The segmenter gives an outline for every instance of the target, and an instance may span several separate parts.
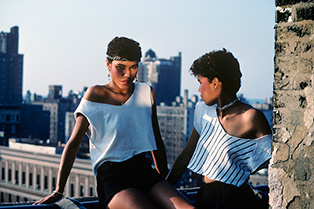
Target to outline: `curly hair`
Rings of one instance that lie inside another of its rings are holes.
[[[142,57],[141,48],[139,43],[131,39],[124,37],[115,37],[108,45],[106,54],[111,57],[119,57],[124,58],[128,60],[140,62]],[[108,58],[109,61],[112,62],[112,59]]]
[[[210,83],[216,76],[221,83],[222,81],[223,86],[222,88],[227,91],[233,93],[237,93],[241,85],[241,81],[242,73],[240,72],[240,68],[238,60],[234,57],[232,53],[223,48],[222,50],[215,50],[205,54],[193,62],[193,63],[189,71],[195,76],[200,75],[208,78]]]

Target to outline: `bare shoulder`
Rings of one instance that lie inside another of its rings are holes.
[[[271,134],[271,130],[268,122],[263,112],[249,105],[248,104],[245,112],[244,110],[243,118],[248,125],[249,123],[256,134],[256,137],[260,137],[267,134]]]
[[[246,120],[252,121],[259,120],[263,117],[264,117],[264,114],[259,110],[247,104],[245,104],[246,107],[243,115],[244,115]]]
[[[107,92],[105,88],[103,88],[105,87],[100,85],[97,85],[89,87],[85,93],[83,98],[90,101],[94,102],[98,102],[102,101],[104,97],[106,97]]]

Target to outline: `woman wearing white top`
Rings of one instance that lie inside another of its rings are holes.
[[[107,55],[107,64],[111,78],[109,84],[93,86],[88,89],[75,113],[76,117],[76,123],[71,136],[63,152],[60,164],[56,190],[50,195],[34,204],[52,203],[60,199],[84,134],[87,133],[90,138],[90,148],[94,174],[97,181],[97,189],[100,205],[105,208],[133,208],[138,209],[143,208],[193,208],[183,196],[169,184],[164,179],[168,172],[164,145],[161,138],[157,121],[154,91],[146,84],[138,84],[132,83],[136,77],[141,56],[141,48],[136,41],[123,37],[116,37],[108,44]],[[151,151],[157,171],[151,168],[151,164],[145,156],[146,151]]]
[[[240,88],[242,75],[240,69],[237,59],[229,52],[224,49],[217,51],[212,51],[195,60],[190,70],[197,78],[200,84],[199,89],[202,100],[196,105],[194,120],[194,128],[189,140],[181,154],[177,158],[167,178],[170,183],[175,184],[188,168],[194,172],[203,176],[203,183],[196,197],[196,208],[215,208],[219,209],[230,208],[259,208],[256,204],[254,195],[247,183],[250,174],[254,172],[266,164],[271,156],[271,131],[268,122],[262,112],[238,100],[236,94]]]

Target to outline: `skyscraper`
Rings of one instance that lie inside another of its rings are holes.
[[[157,105],[158,105],[162,102],[166,104],[166,105],[170,105],[175,100],[177,96],[180,96],[181,78],[181,51],[178,56],[169,57],[171,59],[165,59],[157,58],[156,53],[150,49],[146,52],[145,56],[139,66],[138,77],[139,82],[143,82],[148,83],[155,89]]]
[[[0,32],[0,105],[18,105],[22,103],[22,88],[23,66],[23,55],[18,53],[18,41],[19,35],[17,26],[12,27],[10,33]]]
[[[9,33],[5,32],[0,32],[0,144],[7,144],[7,139],[10,137],[16,137],[18,133],[20,124],[21,116],[21,112],[20,107],[22,103],[22,85],[23,63],[23,55],[18,54],[18,27],[16,26],[11,28],[11,30]]]

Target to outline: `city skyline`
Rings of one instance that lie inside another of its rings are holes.
[[[19,26],[19,53],[24,55],[23,95],[29,90],[40,95],[48,95],[48,85],[63,85],[63,95],[67,95],[70,90],[81,90],[84,86],[108,83],[105,62],[106,44],[116,36],[127,36],[141,42],[143,56],[150,49],[154,50],[159,58],[168,58],[182,52],[181,96],[185,88],[189,90],[190,95],[194,94],[198,95],[198,81],[187,72],[193,61],[205,53],[215,49],[220,49],[224,47],[232,52],[239,60],[243,75],[242,84],[240,91],[245,97],[262,99],[272,96],[274,44],[273,30],[275,15],[275,3],[267,1],[260,2],[245,0],[234,2],[227,0],[221,2],[209,1],[184,2],[178,1],[164,2],[148,2],[141,0],[131,2],[117,1],[113,2],[107,1],[43,1],[31,0],[26,2],[18,0],[14,1],[0,0],[0,6],[3,10],[0,15],[0,31],[7,32],[14,26]]]

